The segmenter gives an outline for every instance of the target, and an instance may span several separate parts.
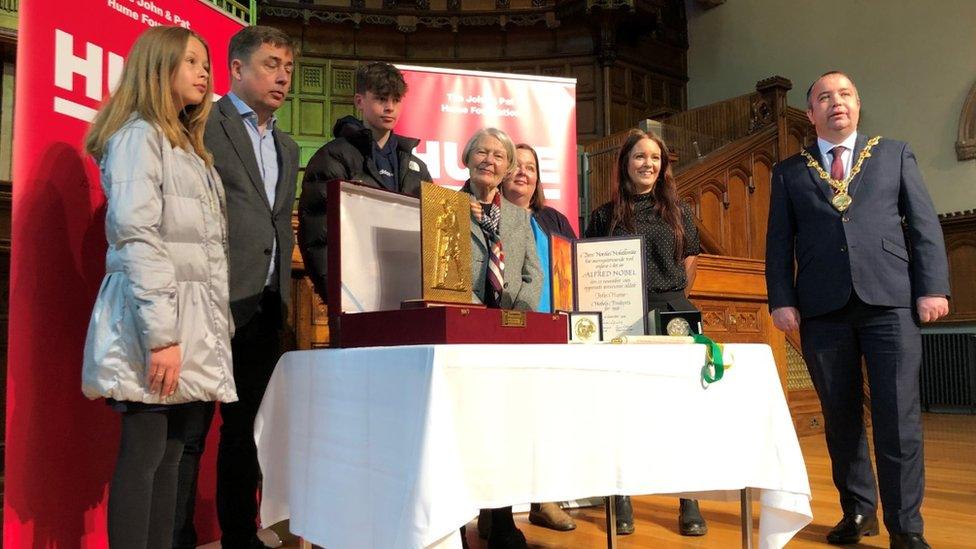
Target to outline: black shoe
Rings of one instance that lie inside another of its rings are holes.
[[[256,535],[242,543],[238,543],[231,541],[221,541],[221,547],[225,549],[229,549],[233,548],[238,549],[269,549]]]
[[[614,500],[616,515],[616,522],[615,520],[616,531],[618,535],[628,535],[633,533],[635,529],[633,517],[633,511],[630,496],[614,496]]]
[[[899,533],[890,535],[890,549],[931,549],[931,547],[926,541],[922,535],[918,533]]]
[[[501,528],[493,527],[487,541],[487,549],[528,549],[527,543],[523,533],[517,528]]]
[[[689,499],[680,499],[679,508],[679,531],[682,536],[702,536],[706,534],[708,530],[707,523],[701,514],[697,500]]]
[[[469,546],[466,539],[466,525],[462,525],[459,530],[461,539],[462,547],[462,549],[469,549]]]
[[[845,514],[835,527],[827,534],[827,543],[838,545],[858,543],[863,536],[870,536],[879,534],[879,525],[876,515]]]
[[[492,523],[492,517],[489,509],[480,509],[477,521],[477,528],[479,537],[484,540],[488,539],[491,531]]]

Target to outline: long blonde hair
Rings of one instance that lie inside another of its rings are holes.
[[[195,151],[209,166],[213,163],[212,157],[205,147],[203,137],[207,118],[212,107],[213,79],[209,70],[206,94],[199,105],[189,105],[179,111],[173,96],[174,77],[182,62],[188,42],[191,37],[198,39],[203,45],[209,59],[209,49],[203,38],[194,31],[179,26],[157,26],[142,33],[132,46],[122,72],[118,87],[100,109],[86,135],[84,143],[86,152],[100,160],[105,151],[107,141],[135,112],[143,119],[160,127],[163,133],[173,146]]]

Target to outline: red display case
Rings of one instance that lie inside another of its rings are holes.
[[[420,299],[420,258],[421,252],[419,199],[346,181],[333,181],[327,185],[328,231],[330,345],[334,347],[354,347],[431,344],[524,343],[567,343],[567,316],[556,314],[488,309],[476,304],[468,306],[439,306],[400,309],[400,303]]]
[[[510,311],[496,309],[453,307],[430,307],[424,308],[341,314],[338,319],[339,346],[348,347],[430,344],[527,343],[567,343],[567,316],[562,314]]]

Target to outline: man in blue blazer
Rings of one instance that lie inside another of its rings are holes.
[[[921,361],[920,322],[934,321],[948,313],[948,269],[942,230],[911,150],[905,142],[859,135],[857,131],[860,101],[854,82],[842,72],[828,72],[815,81],[808,91],[808,116],[818,135],[818,143],[774,167],[767,239],[766,275],[769,305],[775,326],[783,331],[800,330],[803,354],[822,405],[834,483],[838,489],[844,518],[826,536],[830,544],[857,543],[863,535],[878,534],[877,493],[879,487],[891,548],[926,548],[920,508],[925,488],[918,380]],[[863,396],[862,357],[865,363],[870,388],[877,482],[873,472],[862,414]]]

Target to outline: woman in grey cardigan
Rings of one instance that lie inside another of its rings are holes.
[[[98,113],[86,137],[85,148],[99,163],[101,182],[107,201],[105,226],[107,242],[106,273],[93,309],[85,345],[82,381],[84,394],[90,398],[103,397],[122,417],[121,442],[108,501],[109,545],[122,548],[171,547],[178,471],[187,421],[204,412],[202,401],[237,401],[231,366],[226,235],[223,188],[203,143],[204,126],[213,100],[207,46],[198,34],[180,27],[155,27],[144,32],[132,47],[117,90]]]

